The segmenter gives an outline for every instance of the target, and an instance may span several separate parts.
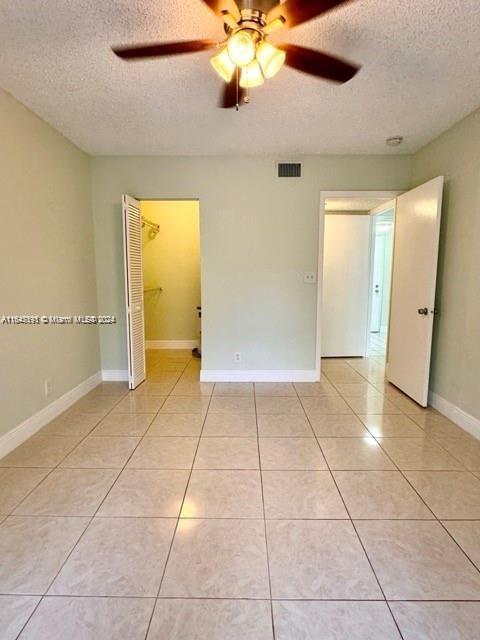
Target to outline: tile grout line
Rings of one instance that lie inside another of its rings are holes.
[[[180,601],[184,600],[211,601],[223,600],[234,601],[261,602],[268,602],[269,599],[264,597],[240,597],[224,596],[220,597],[204,596],[158,596],[160,597],[139,595],[133,596],[101,595],[72,595],[67,596],[59,594],[51,594],[46,597],[54,599],[64,598],[77,599],[134,600],[176,600]],[[271,602],[315,602],[319,603],[324,602],[372,602],[385,603],[385,599],[377,598],[318,598],[306,597],[302,598],[282,597],[273,597]],[[474,603],[478,605],[480,601],[475,599],[436,599],[432,598],[420,599],[393,598],[386,601],[396,603],[400,602],[413,603],[423,603],[427,602],[438,603]],[[17,597],[24,597],[41,598],[43,594],[21,593],[5,593],[0,596]]]
[[[435,443],[444,451],[464,467],[462,470],[433,470],[428,469],[410,470],[402,470],[394,461],[379,441],[379,437],[372,434],[381,449],[394,465],[398,471],[422,502],[425,506],[432,514],[434,520],[438,523],[467,559],[474,568],[480,573],[480,567],[476,565],[467,553],[446,527],[443,522],[429,506],[405,474],[404,471],[410,471],[457,472],[468,472],[474,477],[476,477],[473,471],[466,468],[462,461],[454,455],[449,452],[446,448],[442,446],[441,442],[437,441],[442,439],[431,435],[433,443]],[[415,421],[411,416],[416,414],[408,414],[395,404],[395,399],[391,399],[392,403],[399,408],[403,415],[407,415],[416,425],[424,431],[424,428]],[[373,384],[366,378],[365,379],[369,384]],[[355,415],[359,418],[359,414],[354,411]],[[475,521],[475,519],[467,519],[467,521]],[[445,521],[453,521],[450,519],[445,519]],[[430,437],[425,432],[425,437]],[[410,519],[403,519],[403,521],[408,520],[412,520]],[[424,520],[428,522],[432,520]],[[388,399],[386,395],[382,394]],[[356,371],[352,366],[351,368]],[[351,365],[347,362],[350,367]]]
[[[452,540],[465,556],[476,571],[480,573],[480,569],[472,560],[466,552],[448,530],[443,523],[437,516],[420,494],[415,487],[406,476],[404,472],[395,462],[388,453],[382,446],[381,442],[378,442],[378,438],[374,436],[375,440],[382,450],[415,493],[428,510],[432,513],[434,519],[442,528]],[[406,521],[410,521],[413,519],[402,519],[398,522]],[[440,445],[439,445],[445,452],[450,453]],[[462,462],[455,458],[462,466],[464,466]],[[423,469],[418,471],[432,471]],[[355,529],[356,530],[355,524],[351,521]],[[425,520],[425,522],[431,522],[431,520]],[[357,413],[354,412],[357,417],[359,417]],[[468,471],[465,467],[464,471]],[[405,414],[402,410],[405,416],[409,414]],[[473,473],[471,474],[475,477]]]
[[[194,459],[200,442],[200,436],[199,436],[195,453],[192,462],[189,475],[184,491],[182,499],[176,520],[176,524],[174,529],[165,561],[156,596],[149,619],[145,635],[145,640],[149,633],[161,587],[173,544],[185,498],[193,468]],[[194,359],[192,357],[186,364],[180,375],[178,376],[174,385],[170,391],[167,397],[171,396],[173,391],[181,379],[187,368],[189,363]],[[206,418],[206,413],[202,425],[201,433],[203,430],[203,425]]]
[[[100,423],[113,409],[123,398],[125,396],[120,396],[117,403],[101,418],[94,424],[91,428],[77,443],[71,450],[63,456],[56,465],[52,467],[17,467],[13,466],[9,467],[2,467],[0,459],[0,469],[48,469],[48,473],[22,498],[6,516],[9,517],[14,515],[14,511],[19,508],[32,493],[55,471],[61,468],[60,464],[85,440]],[[53,434],[44,434],[44,436],[61,437],[76,437],[74,436],[64,436]],[[41,435],[41,430],[32,436]],[[48,425],[48,422],[42,429]],[[66,412],[71,410],[70,407]],[[59,414],[58,418],[63,414]]]
[[[392,619],[397,629],[401,639],[403,640],[403,635],[391,609],[382,586],[376,572],[364,546],[343,496],[339,488],[326,456],[324,454],[319,441],[304,407],[295,385],[293,385],[299,401],[304,412],[305,417],[313,432],[318,446],[321,452],[326,464],[332,480],[345,509],[350,523],[357,538],[377,583],[379,589],[383,597],[383,599],[390,613]]]
[[[94,513],[90,518],[84,529],[63,562],[36,605],[20,630],[16,637],[18,639],[37,610],[60,573],[89,528],[96,514],[109,494],[115,484],[131,458],[143,439],[143,437],[141,437],[122,467],[118,469],[118,474],[103,499],[98,506]],[[120,396],[115,404],[111,408],[73,448],[58,463],[52,470],[52,472],[59,467],[60,464],[83,442],[98,425],[101,421],[111,414],[121,401],[128,397],[129,390],[126,393]],[[165,402],[164,400],[155,415],[156,416]],[[16,508],[24,501],[22,500]],[[47,474],[47,477],[51,474]]]
[[[461,551],[475,569],[480,573],[480,567],[476,565],[467,553],[446,527],[443,522],[429,506],[422,496],[406,475],[402,469],[397,468],[401,475],[423,503],[429,511],[433,514],[435,522],[437,522]],[[476,521],[479,519],[465,519],[463,517],[460,521]],[[444,520],[449,522],[452,521],[458,521],[458,519],[453,519],[445,518]],[[432,470],[418,470],[421,471],[432,472]],[[451,471],[443,471],[447,473],[456,471]],[[433,472],[443,472],[441,471],[437,471],[433,470]],[[424,520],[427,522],[431,522],[431,520]],[[405,519],[402,521],[408,520],[412,520],[410,519]],[[457,471],[458,472],[463,473],[463,471]],[[405,471],[411,471],[410,469]]]
[[[382,443],[378,441],[378,437],[373,436],[379,445],[380,447],[395,466],[402,476],[426,507],[433,515],[435,520],[444,530],[460,549],[473,566],[478,571],[480,572],[480,568],[476,565],[448,530],[443,523],[437,516],[436,514],[429,506],[405,474],[404,471],[413,471],[411,470],[403,470],[399,467],[396,464],[382,445]],[[442,450],[449,454],[463,466],[464,470],[459,470],[457,472],[470,471],[471,476],[476,477],[472,471],[467,469],[463,463],[446,449],[437,440],[441,438],[435,438],[433,435],[432,440],[438,444]],[[415,424],[424,430],[422,426],[417,423],[411,418]],[[432,470],[421,469],[417,471],[436,471]],[[453,472],[458,470],[438,470],[439,471],[451,471]],[[402,411],[402,413],[410,417],[408,413]],[[425,433],[425,438],[429,435]]]
[[[90,518],[84,529],[63,562],[53,578],[42,595],[40,595],[39,600],[27,618],[15,638],[20,637],[28,623],[33,616],[56,579],[89,527],[96,513],[115,484],[126,465],[142,440],[141,437],[136,446],[126,461],[124,466],[119,470],[116,477],[107,493],[95,512]],[[34,490],[36,490],[53,472],[59,468],[62,463],[92,432],[98,425],[103,420],[112,413],[114,409],[123,399],[127,397],[129,392],[127,391],[125,394],[119,395],[118,399],[112,406],[91,428],[76,444],[73,448],[64,455],[53,468],[49,467],[49,471],[44,478],[38,482],[26,496],[15,505],[14,510],[18,508]],[[13,515],[12,511],[1,524],[7,521],[8,518]],[[106,396],[111,397],[106,394],[99,394],[100,397]],[[5,467],[8,468],[23,468],[21,467]],[[31,516],[32,518],[41,516]],[[31,467],[34,468],[43,468],[41,467]],[[71,410],[70,407],[67,411]],[[50,434],[53,436],[56,434]]]
[[[254,382],[253,385],[253,398],[255,414],[255,418],[257,442],[257,451],[259,468],[260,484],[262,501],[263,517],[265,543],[267,567],[270,599],[269,598],[272,638],[275,640],[276,635],[275,630],[275,622],[273,609],[272,588],[271,579],[270,560],[268,540],[264,493],[263,480],[263,469],[261,461],[259,429],[258,424],[258,417],[256,399],[256,387]]]
[[[59,569],[55,574],[53,578],[49,583],[46,589],[40,598],[38,602],[24,623],[16,637],[18,640],[29,622],[43,601],[49,590],[52,586],[54,582],[84,535],[93,520],[94,516],[93,514],[88,521],[85,527],[62,563]],[[97,425],[94,425],[90,431],[77,443],[73,449],[62,458],[52,472],[60,467],[59,466],[66,458],[71,453],[88,437],[91,432]],[[118,404],[122,400],[124,396],[120,396],[118,400],[104,416],[102,419],[109,415]],[[111,489],[116,482],[121,472],[121,468],[110,488]],[[35,518],[40,516],[31,516]],[[87,519],[88,515],[84,518]]]
[[[373,436],[384,453],[389,459],[403,478],[415,493],[424,505],[433,515],[433,520],[438,523],[467,559],[476,571],[480,573],[480,567],[476,565],[470,557],[436,514],[430,507],[419,492],[406,475],[404,471],[429,472],[467,472],[469,471],[458,458],[456,458],[447,450],[438,443],[441,449],[453,457],[460,464],[464,467],[463,470],[436,470],[432,469],[404,470],[400,468],[379,441],[378,437]],[[400,519],[397,521],[411,521],[415,519],[407,518],[409,519]],[[469,473],[474,477],[476,477],[472,471]],[[467,519],[467,521],[474,521],[477,519]],[[432,519],[428,520],[424,522],[431,522]],[[444,519],[447,521],[453,521],[450,519]],[[426,433],[424,437],[428,437]],[[437,440],[431,439],[435,442]]]
[[[470,475],[467,469],[450,470],[446,469],[422,469],[413,468],[403,470],[406,472],[426,472],[444,474],[460,473]],[[123,467],[61,467],[60,470],[110,470],[114,471],[123,469]],[[398,468],[392,469],[376,469],[354,468],[347,468],[345,469],[339,468],[332,471],[353,472],[363,471],[367,472],[372,471],[385,472],[399,470]],[[191,467],[131,467],[131,469],[140,470],[189,470]],[[258,467],[222,467],[217,470],[258,470]],[[278,436],[274,436],[262,437],[261,435],[260,439],[295,439],[295,436],[288,437]],[[57,468],[41,467],[10,467],[17,469],[49,469],[54,470]],[[202,436],[207,439],[218,437],[223,438],[234,439],[238,437],[224,436]],[[296,469],[286,468],[269,469],[265,468],[266,471],[276,470],[283,471],[291,471]],[[354,439],[358,440],[362,437],[346,437],[339,437],[335,439],[342,440]],[[210,467],[197,467],[197,470],[215,470]],[[297,439],[306,440],[314,440],[314,437],[300,437]],[[184,436],[182,437],[193,439],[198,439],[198,436]],[[2,516],[9,517],[14,514],[7,514],[3,513]],[[248,439],[252,439],[256,436],[244,436]],[[466,518],[469,519],[480,519],[478,518]],[[178,436],[167,436],[175,438]],[[303,469],[306,470],[316,470],[314,469]],[[156,439],[150,437],[147,439]],[[71,516],[62,516],[66,518]],[[332,439],[328,437],[324,439]],[[382,450],[383,453],[388,454]],[[472,476],[477,479],[475,475]]]
[[[415,522],[430,522],[438,520],[441,524],[442,521],[449,522],[480,522],[480,518],[439,518],[434,515],[429,518],[410,517],[404,518],[383,517],[379,518],[371,517],[360,517],[352,518],[357,522],[376,522],[380,521],[391,522],[400,522],[404,521]],[[116,515],[96,515],[96,519],[110,520],[117,519],[136,520],[134,519],[153,520],[171,520],[176,519],[176,516],[138,516]],[[349,517],[318,517],[314,518],[302,517],[272,517],[265,519],[268,521],[285,521],[289,520],[296,521],[335,521],[339,522],[349,520]],[[261,521],[263,517],[207,516],[182,516],[181,520],[194,520],[198,519],[211,520],[238,520]],[[17,517],[32,519],[43,517],[50,518],[70,518],[74,519],[83,518],[85,519],[91,517],[78,515],[59,516],[50,514],[40,515],[22,515]],[[278,470],[284,472],[297,471],[301,472],[308,471],[323,472],[328,472],[330,469],[306,469],[294,470],[288,469],[286,470]],[[238,469],[214,469],[220,471],[238,471]],[[258,471],[258,469],[248,469],[243,471]],[[0,593],[0,595],[12,595],[14,594]],[[278,471],[276,470],[266,470],[267,471]],[[203,471],[205,469],[197,469]],[[367,469],[366,473],[370,473]]]
[[[52,585],[73,551],[79,543],[81,539],[85,533],[88,529],[94,517],[96,517],[99,509],[104,502],[108,496],[113,487],[117,482],[119,477],[124,470],[128,462],[131,458],[134,453],[141,442],[148,437],[146,433],[142,436],[141,436],[139,441],[130,455],[122,468],[118,470],[118,473],[110,488],[97,508],[83,532],[75,544],[72,550],[66,559],[50,584],[47,590],[44,594],[39,596],[40,600],[39,601],[26,622],[20,631],[21,634],[27,624],[45,596],[47,595],[48,590]],[[124,396],[121,396],[116,403],[112,407],[91,429],[88,433],[84,435],[69,453],[68,453],[59,461],[55,467],[49,469],[49,471],[45,477],[40,480],[20,502],[16,505],[14,509],[18,508],[36,488],[54,472],[70,453],[76,449],[87,437],[91,436],[92,431],[96,429],[99,423],[103,421],[114,409],[122,400]],[[380,447],[389,460],[391,461],[395,468],[407,482],[426,507],[431,511],[428,505],[422,497],[415,488],[406,477],[405,474],[396,464],[390,457],[388,453],[384,450],[380,442],[378,442],[378,438],[372,435],[372,436]],[[353,520],[346,506],[341,493],[328,463],[325,457],[324,458],[328,469],[339,494],[343,502],[347,512],[348,518],[343,519],[321,518],[316,518],[311,520],[347,520],[351,521],[357,536],[360,539]],[[201,432],[198,440],[196,449],[190,470],[190,472],[185,489],[184,496],[182,502],[182,507],[184,501],[193,471],[193,467],[195,458],[196,457],[201,438],[203,434],[203,430],[205,422],[208,413],[208,407],[207,410],[204,415],[203,420]],[[270,580],[270,565],[268,557],[268,543],[266,533],[266,519],[264,499],[263,490],[263,481],[261,464],[259,462],[260,477],[262,485],[263,518],[265,530],[265,535],[267,547],[267,564],[269,575],[269,582]],[[169,551],[162,575],[161,582],[157,594],[156,600],[161,599],[159,595],[160,589],[162,584],[171,550],[175,536],[177,527],[180,520],[181,509],[177,518],[176,517],[177,522],[172,538]],[[471,560],[459,544],[453,537],[443,524],[441,520],[432,512],[433,516],[433,520],[437,522],[445,529],[447,533],[452,539],[472,564],[478,571],[478,568]],[[255,392],[255,385],[254,388],[254,394],[255,412],[257,432],[257,447],[259,453],[260,447],[260,438],[258,426],[258,417],[256,409]],[[187,370],[189,362],[187,363],[184,368],[181,375],[180,375],[171,391],[165,398],[164,402],[165,402],[166,398],[171,396],[173,390],[180,382],[183,376],[183,373]],[[458,470],[438,470],[446,473],[451,472],[468,472],[471,476],[476,477],[473,471],[465,468],[462,471]],[[273,624],[273,619],[272,602],[278,600],[290,600],[283,598],[272,598],[271,587],[270,583],[270,598],[272,617],[272,626]],[[295,387],[297,397],[307,418],[309,424],[312,429],[311,425],[310,420],[306,414],[305,409],[303,406],[301,399]],[[378,579],[374,571],[364,547],[361,539],[360,542],[369,562],[378,583]],[[121,597],[125,597],[123,596],[71,596],[74,597]],[[317,434],[313,430],[313,433],[322,454],[323,455],[322,449],[318,440]],[[211,400],[213,396],[215,385],[214,385],[211,392],[209,400],[208,406],[209,408]],[[395,602],[415,602],[418,600],[395,600]],[[382,519],[374,518],[370,518],[361,520],[365,520],[391,520],[390,519],[381,518]],[[410,519],[404,518],[406,519],[391,519],[393,521],[418,520],[409,518]],[[395,415],[399,415],[403,414],[409,416],[403,410],[397,407],[401,413],[399,414],[392,414]],[[155,419],[164,403],[159,407],[153,419]],[[153,607],[150,622],[153,617],[154,609],[155,611],[156,601]],[[368,384],[375,388],[375,385],[365,378]],[[449,600],[429,600],[435,602],[444,602]],[[461,600],[467,602],[478,602],[478,600]],[[362,377],[365,377],[357,371],[352,367],[351,368]],[[431,522],[431,520],[417,519],[421,521]],[[352,413],[358,417],[358,415],[354,409]],[[339,396],[345,399],[341,392],[339,392]],[[384,595],[384,599],[388,607],[388,602]],[[241,598],[232,598],[232,600],[241,600]],[[53,596],[54,597],[66,597],[64,596],[58,595]],[[428,471],[430,470],[421,469],[418,471]],[[383,394],[386,399],[389,400],[391,399]],[[153,596],[148,596],[148,599],[156,597]],[[286,437],[284,436],[270,436],[273,437]],[[420,600],[423,602],[430,601],[428,600]],[[383,593],[380,583],[379,585],[380,589]],[[39,517],[37,516],[33,515],[29,517]],[[336,386],[334,383],[330,383],[335,387]],[[110,436],[113,437],[123,437],[121,436]],[[443,449],[440,443],[437,444]],[[204,599],[202,598],[191,598],[194,599]],[[416,425],[422,429],[421,425]],[[451,455],[448,450],[444,450]],[[82,516],[72,516],[75,517],[84,517]],[[42,468],[40,467],[31,467],[34,468]],[[436,442],[436,439],[432,438],[435,442]],[[260,600],[255,598],[252,600]],[[350,366],[352,366],[348,363],[345,363]],[[8,514],[13,516],[13,513]],[[453,519],[458,521],[458,518]],[[465,521],[465,518],[460,519]],[[294,602],[298,599],[293,599]],[[133,596],[126,596],[129,597],[135,597]],[[308,599],[301,599],[304,600],[310,600]],[[380,415],[386,415],[385,413]],[[296,437],[295,435],[290,437]],[[69,469],[66,466],[65,469]],[[91,469],[88,466],[87,469]],[[352,471],[350,469],[346,471]],[[231,519],[237,519],[236,517]],[[215,597],[210,599],[216,599]],[[248,597],[247,600],[251,600]],[[314,601],[318,601],[315,598]],[[346,601],[350,601],[348,598]],[[101,436],[95,436],[98,437],[103,437]],[[277,520],[282,520],[280,519],[274,519]],[[463,465],[464,464],[459,461]],[[102,469],[105,467],[101,467]]]
[[[160,598],[160,594],[170,557],[180,521],[183,507],[190,483],[193,472],[194,466],[207,416],[210,405],[213,395],[215,384],[214,384],[209,398],[207,408],[203,417],[202,425],[198,439],[197,444],[191,465],[190,471],[185,488],[179,510],[169,547],[165,560],[164,565],[152,610],[145,635],[145,640],[147,640],[158,602]],[[189,363],[188,362],[179,379],[182,377]],[[205,397],[201,395],[200,398]]]

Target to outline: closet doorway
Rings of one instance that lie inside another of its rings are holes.
[[[129,374],[129,385],[132,390],[143,382],[156,363],[167,360],[174,366],[178,361],[201,355],[201,294],[199,204],[198,200],[143,200],[123,196],[125,277]]]

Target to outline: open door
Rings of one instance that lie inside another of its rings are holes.
[[[390,325],[386,373],[388,380],[403,391],[422,406],[427,406],[433,326],[435,314],[435,295],[442,197],[444,178],[438,177],[418,187],[397,197],[390,316]]]
[[[144,330],[143,287],[142,245],[140,203],[129,195],[122,195],[125,279],[125,288],[127,331],[129,388],[134,389],[145,380],[146,375],[145,368],[145,341]]]

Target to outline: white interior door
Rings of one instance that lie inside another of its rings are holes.
[[[323,288],[322,323],[322,357],[344,357],[365,356],[367,347],[368,297],[370,270],[370,215],[327,214],[325,219]]]
[[[125,288],[127,325],[128,361],[129,388],[133,389],[146,379],[145,367],[145,343],[144,326],[142,244],[140,203],[129,195],[122,195],[124,242]]]
[[[438,177],[397,197],[395,228],[387,370],[387,379],[407,394],[422,406],[427,406],[433,326],[440,224],[443,186],[444,177]]]
[[[385,263],[385,236],[375,231],[374,238],[373,275],[372,290],[372,304],[370,332],[380,332],[382,312],[384,287]],[[374,218],[374,223],[376,222]]]

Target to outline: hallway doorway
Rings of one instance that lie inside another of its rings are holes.
[[[321,357],[364,357],[368,355],[385,355],[389,307],[389,293],[393,238],[393,216],[396,192],[325,192],[323,203],[323,228],[321,232],[321,244],[324,254],[320,256],[319,273],[323,271],[323,276],[319,283],[319,300],[322,304]]]

